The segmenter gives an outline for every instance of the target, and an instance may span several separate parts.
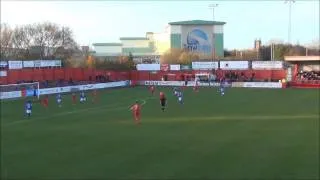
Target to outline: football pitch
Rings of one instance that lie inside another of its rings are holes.
[[[57,107],[54,94],[50,97],[48,110],[37,103],[33,103],[33,113],[30,119],[24,118],[24,100],[18,100],[1,102],[1,179],[25,178],[30,179],[43,179],[47,178],[62,179],[319,179],[319,90],[283,89],[250,89],[232,88],[226,90],[226,95],[222,97],[215,88],[200,88],[200,92],[194,93],[190,87],[184,91],[184,105],[178,104],[177,99],[173,94],[172,88],[158,88],[153,98],[145,86],[134,88],[111,89],[99,91],[99,102],[93,104],[88,93],[88,101],[84,104],[71,105],[71,94],[63,95],[63,104],[61,108]],[[133,119],[128,107],[138,100],[143,104],[141,116],[142,124],[138,126],[134,125]],[[168,101],[168,106],[165,112],[161,111],[158,98],[160,90],[165,91]]]

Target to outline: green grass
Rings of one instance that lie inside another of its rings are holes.
[[[200,89],[200,93],[195,93],[188,89],[185,93],[185,104],[180,107],[169,88],[161,88],[168,95],[168,107],[167,112],[161,113],[157,96],[153,99],[144,87],[106,90],[100,92],[100,102],[93,105],[90,100],[87,104],[71,105],[71,95],[64,96],[63,108],[58,108],[55,103],[54,96],[50,99],[48,110],[35,103],[32,118],[28,120],[23,117],[23,100],[1,102],[1,179],[19,178],[38,179],[50,178],[61,179],[95,179],[211,179],[319,179],[319,90],[279,89],[270,90],[264,89],[228,89],[224,97],[219,96],[216,89]],[[146,103],[142,110],[142,126],[135,126],[128,108],[137,98]]]

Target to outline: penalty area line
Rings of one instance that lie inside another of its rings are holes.
[[[3,127],[17,124],[24,123],[34,122],[36,120],[41,120],[53,118],[71,114],[75,114],[79,113],[88,112],[90,113],[99,111],[103,110],[104,111],[111,111],[124,109],[128,109],[129,108],[122,105],[126,105],[124,103],[120,103],[117,105],[122,104],[120,106],[108,105],[87,108],[75,110],[63,112],[58,113],[47,116],[36,117],[29,119],[24,119],[15,121],[8,123],[1,123],[1,124]],[[143,101],[142,105],[144,105],[148,102],[145,100],[150,99],[155,99],[153,98],[146,98],[141,100]],[[107,109],[102,109],[105,108]]]
[[[141,99],[142,103],[141,106],[145,105],[147,103],[147,99],[155,99],[153,98],[147,98],[145,99]],[[129,106],[128,107],[128,111],[130,111],[130,108],[133,106],[131,105]]]
[[[213,121],[238,121],[236,120],[243,121],[258,121],[277,120],[287,120],[302,119],[306,120],[307,119],[319,119],[319,115],[314,115],[310,114],[312,115],[276,115],[270,116],[266,115],[256,116],[255,115],[251,116],[213,116],[193,117],[174,117],[162,119],[157,118],[150,122],[154,123],[173,122],[194,122]]]

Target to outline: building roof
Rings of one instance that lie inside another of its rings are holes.
[[[96,57],[103,57],[116,56],[120,56],[123,54],[121,53],[93,53],[92,55]]]
[[[148,40],[148,38],[144,37],[120,37],[120,40]]]
[[[187,21],[184,21],[170,22],[169,25],[223,25],[227,23],[225,22],[217,21],[213,21],[199,20],[191,20]]]
[[[122,46],[122,43],[93,43],[93,46]]]
[[[287,61],[320,61],[320,56],[284,56],[284,60]]]

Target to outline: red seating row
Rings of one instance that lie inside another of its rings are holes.
[[[107,77],[112,81],[125,80],[160,80],[164,75],[168,75],[168,80],[182,80],[183,76],[188,75],[192,75],[196,73],[201,73],[198,71],[171,71],[167,72],[161,71],[156,72],[140,71],[117,71],[99,70],[93,69],[71,68],[55,68],[53,69],[31,69],[11,70],[7,70],[7,76],[0,77],[0,84],[10,84],[15,83],[22,80],[27,81],[43,81],[47,80],[51,81],[63,79],[68,80],[72,79],[76,81],[87,81],[91,79],[94,80],[96,76],[100,76],[99,75]],[[237,71],[231,71],[240,75],[242,72],[249,79],[254,72],[255,75],[255,79],[264,80],[278,80],[286,78],[286,70],[241,70]],[[230,71],[217,70],[216,73],[218,78],[224,75]],[[200,71],[203,72],[212,72],[210,71]]]

